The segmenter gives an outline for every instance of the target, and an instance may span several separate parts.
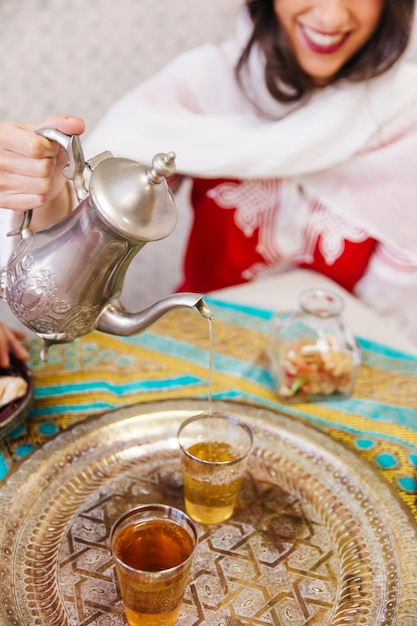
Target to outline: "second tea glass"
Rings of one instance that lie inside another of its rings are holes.
[[[111,533],[111,548],[127,619],[131,626],[173,626],[177,621],[189,575],[192,559],[197,543],[197,532],[193,523],[186,514],[175,508],[160,504],[150,504],[137,507],[126,513],[114,524]]]

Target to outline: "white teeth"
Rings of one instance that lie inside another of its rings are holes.
[[[305,26],[302,26],[304,32],[308,39],[314,44],[318,46],[323,48],[330,47],[339,43],[344,39],[345,35],[344,33],[332,35],[328,34],[320,33]]]

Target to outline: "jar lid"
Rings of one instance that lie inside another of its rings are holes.
[[[330,290],[316,289],[303,290],[299,297],[299,304],[303,311],[324,318],[332,317],[340,315],[344,307],[344,303],[341,297]]]

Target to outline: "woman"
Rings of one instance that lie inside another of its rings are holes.
[[[191,195],[194,217],[184,262],[184,277],[180,289],[207,292],[293,267],[309,267],[334,279],[393,322],[417,342],[417,321],[410,308],[417,293],[417,218],[413,206],[417,193],[417,67],[400,61],[409,41],[415,0],[248,0],[235,39],[220,46],[206,45],[184,54],[115,104],[84,143],[88,156],[109,148],[116,155],[147,161],[158,151],[176,150],[178,173],[193,180]],[[0,151],[1,178],[0,205],[17,210],[38,207],[38,225],[46,221],[69,210],[58,148],[33,133],[33,127],[4,125],[0,132],[9,142],[9,159]],[[83,131],[80,119],[58,117],[45,123],[71,134]],[[50,198],[61,198],[51,210]],[[17,189],[21,191],[11,199],[10,193]]]

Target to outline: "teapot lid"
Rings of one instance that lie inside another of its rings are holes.
[[[151,167],[129,159],[110,156],[99,162],[92,172],[89,185],[90,201],[108,225],[124,238],[133,241],[155,241],[163,238],[170,234],[176,226],[177,218],[177,212],[173,195],[168,187],[165,177],[175,172],[175,154],[171,152],[167,154],[159,153],[153,159]]]

